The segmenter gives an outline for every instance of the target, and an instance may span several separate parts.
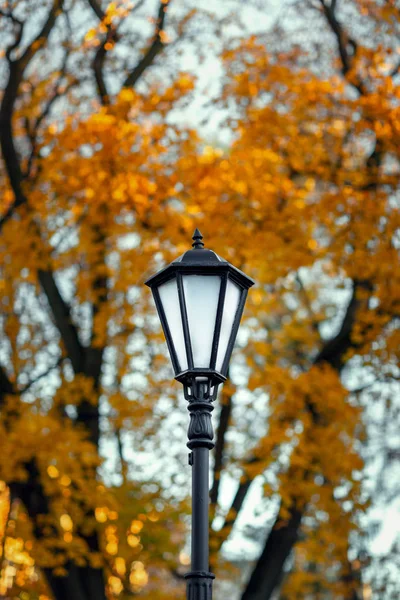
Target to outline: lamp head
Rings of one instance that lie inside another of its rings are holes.
[[[225,381],[230,359],[247,295],[248,289],[254,284],[254,280],[209,249],[204,248],[203,235],[196,229],[193,235],[192,248],[147,280],[146,284],[151,288],[171,357],[176,379],[184,384],[185,390],[206,382],[211,396],[215,397],[218,385]]]

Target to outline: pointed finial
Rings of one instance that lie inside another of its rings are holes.
[[[193,235],[192,240],[193,238],[193,243],[192,245],[194,249],[202,249],[204,248],[204,244],[202,241],[203,237],[200,231],[196,228]]]

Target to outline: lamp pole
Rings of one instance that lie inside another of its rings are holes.
[[[191,570],[185,577],[187,581],[187,600],[212,600],[212,584],[215,576],[209,571],[209,451],[214,447],[211,414],[213,409],[206,382],[195,382],[192,399],[189,400],[188,409],[190,413],[190,421],[188,431],[188,441],[187,445],[191,451],[189,455],[189,463],[192,467],[192,526],[191,549]]]
[[[189,463],[192,467],[192,512],[191,571],[185,576],[187,581],[187,600],[212,600],[212,584],[215,576],[209,572],[209,451],[214,447],[211,414],[219,385],[224,383],[249,288],[254,284],[254,280],[209,249],[204,248],[203,237],[196,228],[193,237],[192,248],[146,281],[152,291],[169,350],[176,380],[183,384],[190,417],[188,432]]]

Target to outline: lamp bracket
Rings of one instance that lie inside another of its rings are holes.
[[[201,401],[207,400],[214,401],[216,398],[219,384],[223,383],[227,379],[222,374],[212,369],[205,368],[203,369],[195,369],[187,370],[178,374],[175,378],[178,381],[183,384],[185,399],[189,402],[199,399]]]

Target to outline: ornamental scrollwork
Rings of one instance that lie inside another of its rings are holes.
[[[213,431],[211,419],[211,415],[209,410],[196,410],[191,412],[190,417],[190,421],[188,431],[188,436],[189,440],[191,440],[203,438],[211,440],[213,439]]]

